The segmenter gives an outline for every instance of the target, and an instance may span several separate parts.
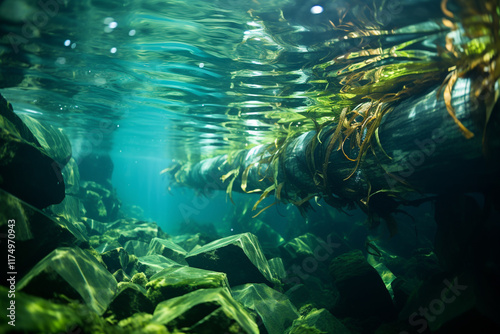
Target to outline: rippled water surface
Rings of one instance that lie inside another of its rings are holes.
[[[443,20],[439,1],[325,1],[261,0],[161,1],[149,0],[111,1],[90,1],[52,0],[48,1],[6,0],[0,3],[1,37],[1,91],[19,113],[31,113],[37,118],[63,128],[70,138],[75,158],[94,153],[112,151],[119,187],[129,187],[125,193],[134,193],[140,185],[161,184],[159,172],[173,161],[198,161],[203,158],[262,143],[273,143],[276,138],[313,129],[317,124],[334,120],[330,112],[339,112],[348,101],[366,98],[356,91],[356,85],[394,78],[382,89],[406,87],[404,81],[398,81],[401,74],[390,66],[399,62],[408,62],[402,69],[408,74],[420,63],[438,56],[437,46],[449,31]],[[372,71],[360,79],[359,72],[376,68],[382,64],[387,66],[384,71]],[[422,82],[422,90],[428,83],[439,84],[443,78],[438,76]],[[143,165],[134,171],[133,164]],[[412,76],[406,82],[416,82]],[[365,94],[379,94],[373,90]]]
[[[75,151],[108,149],[114,138],[119,138],[123,150],[138,146],[144,156],[156,156],[167,151],[169,156],[184,159],[189,156],[212,155],[216,150],[238,147],[260,142],[274,125],[273,120],[260,116],[277,109],[283,99],[280,95],[287,82],[300,81],[303,74],[275,61],[282,48],[267,36],[260,23],[250,15],[253,8],[267,6],[256,2],[208,1],[69,1],[64,5],[54,1],[47,12],[34,2],[6,1],[2,5],[4,30],[10,32],[2,46],[3,57],[11,62],[3,75],[13,81],[22,81],[16,88],[4,88],[3,93],[13,104],[18,112],[32,112],[52,123],[64,127],[72,139]],[[268,4],[270,10],[279,11],[279,3]],[[297,105],[303,104],[303,99],[297,96]]]

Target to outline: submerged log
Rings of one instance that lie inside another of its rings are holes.
[[[174,169],[170,172],[176,183],[206,191],[225,189],[243,192],[263,192],[275,190],[278,199],[297,203],[313,196],[327,196],[330,191],[340,201],[354,202],[366,199],[367,195],[379,191],[396,193],[403,197],[413,194],[440,194],[454,192],[486,191],[500,184],[496,175],[499,170],[500,146],[498,132],[491,129],[489,138],[483,136],[486,128],[485,113],[486,106],[471,96],[471,79],[458,79],[452,92],[452,104],[457,118],[474,136],[468,140],[447,111],[445,102],[437,88],[419,96],[411,97],[401,102],[383,117],[376,136],[372,136],[370,146],[356,169],[356,163],[346,157],[356,155],[359,150],[355,145],[350,149],[349,137],[344,145],[345,151],[334,149],[328,157],[327,186],[317,182],[327,155],[327,148],[336,126],[324,129],[318,137],[316,131],[307,132],[288,142],[281,155],[273,158],[272,145],[261,145],[248,150],[241,150],[229,155],[222,155],[207,159],[188,167]],[[487,126],[498,128],[500,114],[496,106]],[[483,154],[486,146],[489,150],[489,155]]]

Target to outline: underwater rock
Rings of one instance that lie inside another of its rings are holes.
[[[139,273],[134,274],[130,281],[144,288],[146,288],[146,284],[148,283],[148,280],[145,274],[141,272]]]
[[[307,233],[289,241],[281,246],[281,250],[282,256],[284,261],[288,263],[295,262],[299,262],[303,261],[306,257],[316,257],[320,254],[326,257],[333,256],[334,250],[335,250],[334,245],[330,247],[322,240],[317,237],[311,233]]]
[[[74,159],[71,158],[62,171],[66,189],[66,195],[64,199],[61,203],[52,205],[48,208],[55,215],[63,217],[67,220],[74,224],[82,220],[82,214],[84,211],[84,207],[80,200],[79,193],[80,185],[78,167]]]
[[[128,333],[133,333],[156,334],[172,334],[172,332],[168,331],[166,327],[160,324],[150,322],[154,315],[147,313],[135,313],[131,317],[121,320],[117,325],[123,330],[119,332]]]
[[[83,320],[80,315],[76,313],[74,309],[65,305],[58,304],[22,292],[16,291],[15,296],[15,309],[14,314],[16,319],[14,327],[8,324],[9,319],[3,315],[0,324],[0,333],[67,333]],[[9,300],[14,300],[7,297],[9,290],[0,284],[0,309],[5,310],[12,306],[9,304]]]
[[[81,214],[83,210],[83,206],[79,198],[71,195],[66,195],[64,199],[61,203],[50,206],[50,211],[53,215],[61,217],[75,225],[78,224],[78,225],[82,224],[82,232],[87,236],[87,229],[85,225],[81,223]]]
[[[310,305],[316,308],[329,308],[334,305],[338,297],[338,292],[331,286],[326,286],[318,279],[313,276],[311,276],[302,281],[298,281],[300,277],[287,277],[284,281],[287,285],[291,282],[294,283],[285,293],[296,307],[300,308],[306,305]]]
[[[138,256],[135,272],[143,272],[148,278],[168,267],[176,267],[181,265],[174,261],[163,256],[158,254],[153,254],[155,255],[150,255],[139,257]]]
[[[147,294],[150,299],[155,305],[164,300],[180,296],[195,290],[202,289],[219,288],[229,288],[226,274],[218,272],[209,271],[201,269],[184,266],[171,267],[166,268],[155,274],[151,277],[149,283],[146,284]]]
[[[117,241],[113,240],[109,242],[105,242],[96,247],[95,246],[95,250],[101,254],[117,248],[120,248],[121,246]]]
[[[200,247],[204,245],[209,242],[213,241],[212,239],[208,240],[206,236],[200,233],[195,233],[197,234],[188,234],[173,236],[170,238],[172,241],[180,246],[188,252],[192,250],[196,247]]]
[[[85,208],[85,213],[86,217],[92,218],[101,221],[107,221],[107,211],[100,195],[94,191],[90,190],[84,190],[82,202]]]
[[[400,277],[397,277],[393,282],[392,280],[391,286],[393,293],[394,297],[393,299],[396,310],[400,312],[406,303],[411,294],[415,287],[410,284]]]
[[[49,124],[43,124],[39,121],[25,114],[20,114],[19,116],[23,122],[30,130],[37,139],[41,146],[49,156],[57,162],[62,169],[72,157],[72,148],[68,138],[60,128],[56,128]]]
[[[256,236],[264,252],[264,254],[273,257],[280,255],[276,248],[285,242],[283,238],[275,229],[261,220],[257,218],[253,219],[244,220],[241,224],[243,226],[239,226],[234,230],[244,232],[250,232]]]
[[[200,234],[200,240],[203,240],[204,243],[208,243],[213,241],[219,239],[217,231],[214,225],[210,223],[208,224],[204,224],[195,222],[195,221],[190,220],[188,221],[184,221],[180,223],[178,230],[178,235],[191,235]]]
[[[147,255],[159,254],[176,262],[183,265],[188,265],[185,259],[187,252],[183,248],[171,241],[166,239],[156,238],[152,238]]]
[[[102,260],[106,265],[109,272],[112,273],[120,269],[126,269],[129,263],[129,254],[121,247],[101,253]]]
[[[310,233],[306,233],[287,242],[280,247],[283,261],[286,268],[290,268],[288,274],[295,277],[286,279],[285,281],[297,281],[297,277],[300,282],[307,278],[313,276],[319,278],[323,283],[327,284],[331,281],[328,272],[328,264],[334,257],[338,255],[337,250],[342,244],[332,241],[331,236],[328,236],[325,241]]]
[[[108,224],[105,224],[99,221],[86,217],[82,217],[82,220],[87,229],[87,233],[89,236],[98,235],[104,234],[107,230],[108,228]]]
[[[19,281],[17,289],[30,294],[48,299],[52,299],[61,294],[71,299],[82,300],[86,305],[99,314],[103,314],[110,302],[116,291],[117,283],[113,276],[92,256],[86,252],[78,248],[63,247],[56,249],[39,262],[32,270]]]
[[[115,278],[118,283],[121,282],[128,282],[130,281],[130,277],[125,273],[123,269],[119,269],[113,273],[113,277]]]
[[[389,293],[384,283],[381,278],[373,267],[369,265],[361,251],[357,250],[340,255],[330,263],[330,273],[339,292],[339,298],[336,304],[333,308],[332,313],[337,316],[348,317],[364,318],[372,316],[379,317],[383,319],[392,319],[395,315],[395,310]]]
[[[55,219],[51,218],[41,211],[10,194],[0,189],[0,224],[0,234],[7,235],[9,221],[15,220],[16,264],[16,269],[19,278],[23,276],[45,256],[58,247],[80,245],[84,246],[86,239],[79,229],[72,224],[62,219]]]
[[[70,194],[76,197],[79,193],[80,185],[80,177],[79,168],[74,158],[71,158],[62,170],[62,174],[65,182],[66,194]]]
[[[463,273],[459,275],[453,275],[441,273],[428,278],[412,293],[403,309],[399,314],[399,319],[408,321],[419,324],[415,329],[421,329],[424,325],[433,332],[437,330],[448,323],[459,320],[468,312],[474,311],[478,300],[477,287],[473,281],[474,274],[467,273]],[[498,308],[498,304],[496,300],[494,308]],[[494,293],[493,289],[497,289],[492,287],[490,293]],[[499,284],[495,281],[495,285]],[[498,317],[494,319],[497,321]]]
[[[163,237],[168,237],[155,223],[140,221],[132,219],[127,220],[121,219],[114,222],[105,224],[91,219],[86,219],[85,217],[81,219],[84,220],[91,235],[90,240],[91,245],[96,248],[101,244],[106,243],[116,245],[116,246],[112,248],[122,247],[129,241],[139,241],[149,244],[152,239],[158,236]]]
[[[310,333],[344,334],[349,334],[351,333],[341,322],[325,309],[313,309],[306,315],[294,320],[292,328],[290,330],[289,334]]]
[[[0,188],[5,190],[39,209],[45,208],[50,205],[59,203],[65,198],[65,187],[60,165],[49,156],[28,128],[14,112],[11,105],[0,95],[0,148]]]
[[[109,154],[105,153],[100,154],[91,154],[87,155],[79,160],[79,167],[82,180],[91,181],[102,184],[105,184],[110,181],[113,173],[114,165],[111,158]]]
[[[168,235],[164,232],[161,229],[156,223],[152,222],[148,222],[139,220],[129,219],[121,219],[114,222],[108,226],[108,230],[104,235],[111,235],[115,237],[121,245],[125,245],[126,242],[130,240],[135,240],[147,243],[149,244],[153,238],[168,238]]]
[[[403,277],[409,280],[423,280],[437,273],[441,273],[443,270],[440,265],[437,257],[432,248],[418,248],[413,250],[413,255],[409,258],[398,256],[385,256],[381,259],[386,266],[398,277]]]
[[[105,314],[105,316],[113,315],[116,320],[121,320],[131,316],[135,313],[141,312],[152,313],[154,312],[154,306],[146,295],[146,290],[140,285],[128,282],[118,284],[118,290],[110,304]]]
[[[260,316],[266,329],[269,334],[282,334],[292,323],[299,315],[295,307],[286,296],[264,284],[246,284],[232,289],[233,297],[245,307],[254,311]]]
[[[231,286],[241,285],[247,283],[264,283],[269,285],[277,280],[272,274],[267,261],[261,249],[257,239],[252,233],[243,233],[214,241],[202,247],[188,253],[186,260],[191,267],[194,267],[226,273]]]
[[[91,181],[86,181],[81,184],[80,193],[86,212],[86,216],[103,222],[110,222],[116,220],[118,216],[118,212],[121,205],[120,201],[117,197],[116,192],[109,182],[104,185]]]
[[[192,333],[236,333],[259,334],[258,327],[248,312],[237,302],[231,296],[227,289],[221,288],[214,289],[203,289],[194,291],[179,297],[173,298],[162,302],[158,304],[153,315],[152,322],[166,325],[171,332],[175,328],[190,328],[185,332]]]
[[[130,254],[133,254],[138,257],[146,256],[149,250],[149,244],[136,240],[130,240],[125,243],[123,248]]]
[[[268,261],[269,267],[273,276],[274,277],[280,280],[284,279],[287,275],[285,269],[282,258],[276,257],[278,258],[273,258],[269,260]]]

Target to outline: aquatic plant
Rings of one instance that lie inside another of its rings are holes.
[[[262,194],[252,209],[257,210],[260,203],[274,193],[276,201],[260,210],[254,217],[279,202],[293,203],[302,211],[307,210],[309,200],[322,198],[329,204],[339,209],[357,204],[371,216],[375,226],[381,218],[390,226],[391,234],[395,233],[395,222],[391,215],[403,200],[404,192],[418,190],[415,186],[387,171],[380,161],[384,159],[393,160],[386,152],[380,140],[380,126],[386,116],[394,111],[401,102],[424,93],[433,87],[439,87],[436,98],[444,101],[447,112],[465,138],[470,139],[476,135],[455,116],[452,98],[453,88],[459,78],[470,78],[472,83],[471,99],[480,104],[485,115],[476,115],[484,120],[483,143],[486,148],[488,122],[498,95],[497,88],[500,72],[497,65],[499,58],[499,0],[490,0],[479,3],[467,0],[459,0],[452,6],[445,0],[440,3],[442,14],[427,21],[391,22],[383,19],[384,2],[351,1],[347,8],[333,15],[325,28],[331,37],[309,47],[326,53],[317,62],[304,64],[302,71],[308,75],[308,91],[295,93],[306,97],[311,102],[307,108],[291,108],[286,105],[277,105],[283,112],[266,112],[265,116],[276,121],[271,143],[257,146],[250,150],[236,150],[203,162],[204,167],[188,164],[174,166],[164,172],[171,174],[174,183],[196,186],[196,178],[211,170],[212,175],[220,175],[220,180],[230,199],[233,190]],[[353,177],[360,178],[359,172],[368,153],[379,167],[380,174],[394,178],[401,187],[373,186],[369,176],[364,177],[365,186],[356,190],[350,181]],[[340,170],[344,183],[330,180],[333,152],[340,152],[350,166],[349,171]],[[295,175],[286,172],[286,164],[298,155],[293,146],[301,146],[304,151],[307,170]],[[391,205],[374,209],[369,205],[374,196]],[[267,22],[255,11],[250,14],[265,27]],[[312,178],[313,186],[304,186],[304,178]],[[300,136],[308,136],[313,131],[315,137],[307,141]],[[281,92],[285,100],[291,89]],[[277,28],[270,21],[269,32]]]

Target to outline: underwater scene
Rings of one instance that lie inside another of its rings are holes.
[[[0,333],[298,334],[341,334],[500,333],[500,11],[499,0],[0,0],[0,250],[1,254]]]

